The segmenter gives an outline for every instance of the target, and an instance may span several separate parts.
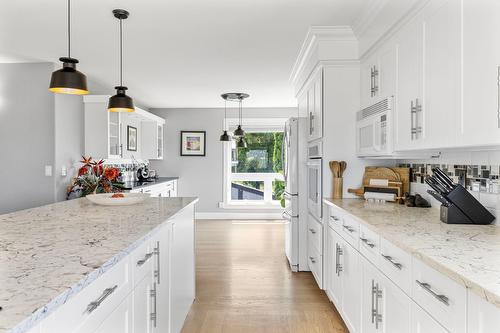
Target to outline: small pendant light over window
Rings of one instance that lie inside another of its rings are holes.
[[[132,98],[126,95],[127,86],[123,86],[123,34],[122,21],[128,18],[129,12],[125,10],[121,9],[116,9],[112,11],[115,18],[119,19],[120,35],[120,85],[115,87],[117,93],[109,99],[108,108],[108,112],[134,112],[135,110]]]
[[[247,148],[247,143],[244,137],[242,136],[237,139],[236,147],[239,148]]]
[[[225,94],[221,95],[225,102],[224,109],[224,118],[223,129],[223,133],[220,137],[220,141],[224,142],[228,142],[231,141],[231,137],[228,135],[227,130],[227,100],[225,96],[228,96]]]
[[[68,56],[59,58],[59,60],[64,63],[62,68],[52,73],[49,89],[52,92],[57,93],[83,95],[88,93],[86,76],[77,70],[76,69],[76,65],[79,61],[75,58],[71,58],[71,11],[70,0],[68,0],[68,16],[67,20],[68,28]]]

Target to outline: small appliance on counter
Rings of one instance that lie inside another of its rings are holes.
[[[149,177],[149,171],[147,166],[142,166],[137,169],[137,180],[140,181],[144,181],[148,179]]]
[[[486,225],[492,223],[495,218],[484,206],[461,185],[454,183],[450,177],[439,168],[432,168],[433,175],[426,177],[425,182],[434,190],[427,190],[428,193],[441,203],[440,212],[440,220],[445,223],[450,224],[471,224]]]

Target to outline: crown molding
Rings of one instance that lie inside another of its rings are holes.
[[[359,36],[363,35],[373,22],[378,15],[388,2],[390,0],[371,0],[368,6],[363,7],[364,9],[358,17],[353,21],[352,25],[352,29],[355,36],[359,38]]]
[[[295,84],[302,71],[312,55],[313,52],[321,42],[350,41],[356,42],[357,40],[350,26],[311,26],[307,33],[291,72],[289,80]]]

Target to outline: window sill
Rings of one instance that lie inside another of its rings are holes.
[[[223,209],[246,210],[269,210],[282,211],[283,209],[279,202],[273,203],[266,202],[250,201],[245,202],[220,202],[218,207]]]

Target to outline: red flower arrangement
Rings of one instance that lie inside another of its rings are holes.
[[[100,193],[123,192],[123,183],[118,181],[118,178],[120,174],[120,169],[112,167],[107,167],[103,165],[104,160],[93,161],[91,157],[85,158],[87,157],[82,156],[82,162],[83,166],[79,168],[77,176],[73,180],[67,191],[67,198],[75,197],[82,197],[94,193]]]

